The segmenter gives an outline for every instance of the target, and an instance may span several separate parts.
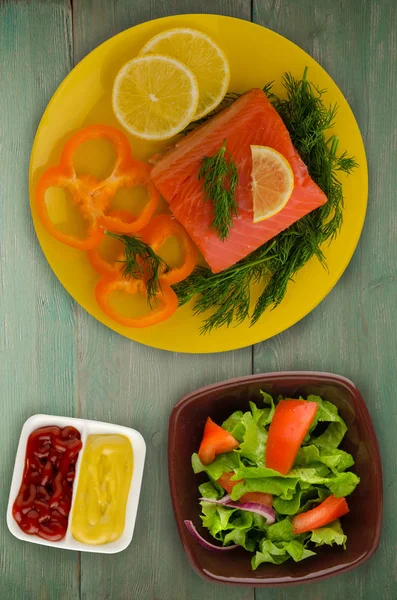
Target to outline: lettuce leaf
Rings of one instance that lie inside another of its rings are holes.
[[[255,423],[259,423],[264,414],[264,410],[268,412],[269,409],[259,409],[255,403],[250,401],[249,404],[252,416],[255,422]]]
[[[315,402],[318,405],[318,409],[316,413],[315,418],[309,429],[309,434],[315,429],[319,422],[328,422],[339,421],[340,417],[339,416],[337,407],[329,401],[323,400],[320,396],[314,395],[310,395],[307,397],[307,401]]]
[[[203,526],[207,528],[213,537],[218,540],[223,542],[224,545],[231,541],[240,544],[248,550],[254,551],[256,543],[257,533],[261,532],[259,537],[263,537],[263,533],[267,527],[264,517],[255,513],[240,510],[233,508],[215,504],[205,501],[201,501],[202,512],[201,517]]]
[[[319,462],[325,465],[334,473],[342,472],[354,465],[354,459],[350,454],[337,448],[328,447],[319,449],[316,445],[313,444],[300,448],[294,464],[295,467],[302,466],[316,466]]]
[[[210,481],[202,484],[198,487],[200,493],[200,497],[217,500],[224,496],[225,492],[221,486],[215,482]]]
[[[351,472],[346,472],[335,475],[332,479],[331,477],[328,482],[325,484],[335,497],[345,497],[351,494],[354,490],[360,481],[360,479],[355,473]]]
[[[324,485],[337,497],[343,497],[352,493],[360,481],[358,476],[351,472],[333,473],[324,465],[320,464],[319,466],[307,467],[296,467],[284,476],[276,471],[263,467],[242,467],[237,469],[231,480],[238,480],[242,479],[245,480],[234,487],[231,495],[233,500],[238,500],[245,492],[264,492],[273,494],[279,496],[285,500],[292,500],[296,491],[296,486],[299,482],[302,489],[306,489],[311,485]]]
[[[241,411],[236,411],[223,422],[221,426],[240,442],[242,442],[246,429],[245,417],[250,414],[257,425],[259,425],[263,430],[267,425],[271,423],[275,409],[275,405],[272,396],[262,391],[261,390],[261,395],[266,408],[261,409],[253,402],[249,402],[251,413],[248,412],[244,413]]]
[[[322,483],[326,480],[328,475],[330,475],[330,470],[322,464],[311,467],[297,467],[292,469],[288,474],[284,475],[272,469],[264,467],[251,467],[240,466],[235,473],[231,480],[250,479],[265,479],[269,478],[288,479],[298,479],[309,484]]]
[[[258,492],[267,493],[279,496],[284,499],[288,500],[293,498],[298,480],[296,479],[288,479],[280,476],[278,477],[272,477],[260,479],[248,479],[234,486],[231,495],[232,500],[237,500],[246,493],[251,492]]]
[[[290,518],[286,518],[281,521],[275,523],[267,527],[267,538],[274,542],[285,541],[289,541],[293,540],[295,536],[292,532],[292,524]]]
[[[250,552],[254,552],[256,545],[256,539],[249,536],[252,529],[250,527],[243,529],[234,529],[228,532],[225,536],[223,541],[223,545],[227,545],[230,543],[237,544],[241,546]]]
[[[303,466],[311,466],[321,462],[320,459],[320,452],[316,445],[311,444],[311,445],[304,446],[300,448],[297,455],[295,460],[294,467]]]
[[[275,409],[275,405],[272,396],[262,391],[260,392],[264,403],[265,404],[270,406],[263,409],[259,409],[255,403],[249,402],[252,415],[256,423],[261,427],[265,427],[271,423],[274,413]]]
[[[297,478],[303,482],[306,482],[310,484],[321,484],[325,482],[331,474],[330,470],[324,465],[320,464],[306,467],[295,467],[284,477],[293,477]]]
[[[222,428],[228,431],[237,441],[242,442],[245,431],[245,426],[243,420],[244,413],[241,411],[235,411],[231,416],[222,423]]]
[[[265,392],[262,390],[260,390],[260,393],[262,397],[263,403],[270,406],[273,410],[274,413],[274,402],[273,398],[270,393]]]
[[[306,549],[304,543],[297,540],[278,542],[275,543],[265,538],[260,544],[260,551],[257,551],[251,561],[252,569],[256,570],[261,563],[268,562],[266,563],[281,564],[291,557],[296,563],[311,556],[315,555],[315,552]]]
[[[285,500],[279,497],[274,497],[273,506],[279,515],[288,515],[292,516],[308,510],[313,507],[313,505],[323,502],[330,494],[329,490],[312,485],[310,485],[305,489],[302,488],[302,483],[300,482],[297,487],[297,491],[296,492],[291,500]]]
[[[254,513],[246,511],[240,511],[236,509],[232,522],[234,528],[241,529],[252,528],[254,523]]]
[[[342,545],[346,550],[346,545],[347,537],[344,533],[340,523],[339,519],[324,527],[313,530],[309,541],[316,543],[316,547],[324,545],[324,544],[332,546],[334,543],[338,545]]]
[[[324,501],[331,493],[328,489],[316,486],[310,486],[302,492],[301,501],[301,505],[299,509],[297,514],[308,511],[316,505]]]
[[[221,427],[231,433],[236,425],[242,420],[244,413],[241,411],[236,411],[222,423]]]
[[[285,549],[286,543],[281,543],[281,548],[280,548],[268,540],[263,541],[268,543],[263,545],[263,550],[259,551],[252,557],[251,562],[252,569],[256,570],[260,564],[265,563],[281,564],[286,561],[290,558],[290,556]]]
[[[235,474],[232,478],[232,480],[238,480],[246,478],[251,479],[277,478],[281,478],[283,477],[278,471],[265,467],[255,467],[240,465],[236,470]]]
[[[349,468],[354,465],[354,460],[351,454],[337,448],[328,447],[320,450],[320,461],[328,467],[332,471],[335,473],[344,472]]]
[[[230,452],[228,453],[220,454],[215,458],[214,462],[208,465],[203,465],[197,453],[194,453],[191,458],[193,471],[197,474],[203,472],[207,473],[211,480],[216,481],[225,472],[230,472],[240,467],[240,460],[238,452]]]
[[[344,421],[339,415],[337,407],[332,403],[322,399],[321,397],[313,395],[309,395],[306,400],[318,403],[318,409],[314,420],[304,441],[304,445],[310,443],[322,448],[337,448],[341,442],[347,430],[347,427]],[[324,432],[316,438],[311,436],[319,422],[330,422],[330,424]]]
[[[359,477],[352,472],[332,473],[328,476],[324,476],[325,474],[318,468],[293,468],[286,477],[293,477],[298,479],[298,481],[316,485],[324,485],[337,497],[344,497],[350,495],[354,490],[360,481]]]
[[[201,517],[203,526],[206,527],[214,538],[219,540],[223,540],[223,532],[229,528],[229,521],[236,509],[227,508],[223,506],[203,501],[201,501],[202,512]]]
[[[245,432],[242,443],[240,445],[240,455],[258,466],[264,466],[265,462],[265,450],[267,438],[267,431],[257,423],[251,413],[247,412],[242,419],[245,426]]]
[[[270,406],[260,410],[254,402],[249,402],[251,412],[247,412],[242,415],[233,413],[235,419],[240,418],[239,424],[244,428],[244,433],[240,445],[240,451],[241,457],[246,459],[256,466],[265,466],[265,452],[267,437],[267,432],[266,427],[272,420],[275,409],[273,398],[268,394],[261,392],[264,403]],[[233,431],[237,428],[235,425]],[[232,422],[227,425],[230,426]]]
[[[315,552],[307,549],[302,543],[297,540],[292,540],[287,544],[286,549],[288,553],[293,559],[296,562],[298,562],[305,559],[315,555]]]
[[[297,514],[300,508],[303,491],[302,489],[298,489],[292,498],[288,500],[284,499],[280,497],[275,497],[273,501],[273,507],[279,514],[284,515],[293,515]]]

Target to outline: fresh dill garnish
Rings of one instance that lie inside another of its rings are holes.
[[[154,251],[149,244],[145,243],[140,237],[118,234],[112,232],[106,231],[107,235],[121,242],[124,246],[124,259],[118,262],[124,263],[121,269],[122,276],[128,280],[132,278],[137,279],[144,279],[146,283],[147,295],[147,300],[149,307],[161,289],[159,278],[161,274],[168,270],[168,266],[164,260],[158,255]]]
[[[345,153],[337,155],[338,139],[334,136],[326,138],[326,133],[333,126],[337,111],[337,105],[326,106],[323,97],[325,90],[320,90],[307,80],[307,68],[300,80],[287,73],[283,76],[283,85],[286,91],[286,98],[281,98],[273,93],[271,82],[264,87],[264,91],[286,125],[294,145],[308,169],[311,176],[329,199],[323,206],[311,212],[239,262],[220,273],[214,274],[207,268],[197,267],[188,278],[174,286],[181,305],[198,295],[194,308],[195,314],[208,313],[200,332],[205,333],[222,326],[237,325],[249,316],[251,325],[255,324],[267,308],[277,306],[284,298],[288,284],[302,267],[315,255],[326,269],[322,246],[326,241],[331,242],[337,235],[342,224],[343,194],[342,185],[338,178],[338,173],[349,174],[358,166],[354,158]],[[263,289],[250,315],[250,286],[254,283],[262,283]]]
[[[214,274],[207,268],[199,266],[184,280],[173,286],[178,296],[179,304],[182,305],[189,301],[198,294],[202,294],[192,309],[195,315],[204,313],[208,310],[216,309],[215,313],[206,319],[201,329],[201,333],[207,333],[215,327],[240,323],[249,316],[250,296],[250,285],[261,280],[266,264],[270,259],[274,241],[254,252],[239,262],[218,274]],[[215,314],[216,325],[213,318]]]
[[[203,186],[205,193],[205,200],[212,200],[213,212],[212,228],[215,229],[221,242],[228,238],[229,230],[233,224],[233,216],[238,216],[238,207],[235,197],[235,192],[238,181],[238,172],[237,167],[226,148],[226,139],[219,151],[213,156],[204,156],[201,165],[198,175],[199,180],[203,180]]]

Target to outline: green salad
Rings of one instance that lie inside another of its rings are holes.
[[[250,411],[235,411],[220,427],[208,417],[199,451],[191,456],[194,473],[205,473],[209,480],[199,486],[202,525],[209,531],[215,543],[210,543],[199,534],[191,521],[185,521],[187,527],[201,544],[211,550],[226,551],[241,547],[253,554],[251,563],[254,570],[263,563],[279,564],[291,559],[297,562],[314,555],[316,546],[336,544],[345,547],[347,538],[338,519],[350,511],[345,498],[351,494],[359,483],[359,477],[349,469],[354,465],[353,457],[339,447],[348,428],[333,403],[313,395],[295,400],[279,398],[275,400],[269,394],[262,392],[261,405],[250,402]]]

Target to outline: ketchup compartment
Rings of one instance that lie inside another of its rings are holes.
[[[71,426],[61,428],[54,426],[48,426],[37,429],[30,434],[26,445],[25,463],[21,486],[13,505],[12,512],[14,519],[25,533],[38,536],[52,542],[60,541],[65,536],[68,525],[68,518],[71,506],[76,463],[82,446],[80,431]]]

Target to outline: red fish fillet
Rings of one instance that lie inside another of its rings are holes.
[[[172,212],[179,222],[183,225],[202,253],[206,261],[214,273],[220,272],[240,260],[311,211],[327,202],[327,197],[310,177],[307,169],[293,145],[286,126],[261,89],[253,89],[243,95],[230,106],[188,135],[162,157],[152,170],[152,178],[157,188],[167,201]],[[253,203],[251,187],[251,172],[252,168],[251,145],[269,146],[281,153],[289,162],[294,173],[294,189],[288,203],[277,215],[258,223],[253,223]],[[203,185],[197,178],[203,156],[213,155],[219,150],[225,139],[227,148],[238,168],[239,179],[235,195],[238,205],[239,215],[233,219],[233,225],[226,240],[222,242],[211,225],[213,216],[212,202],[204,200]]]

